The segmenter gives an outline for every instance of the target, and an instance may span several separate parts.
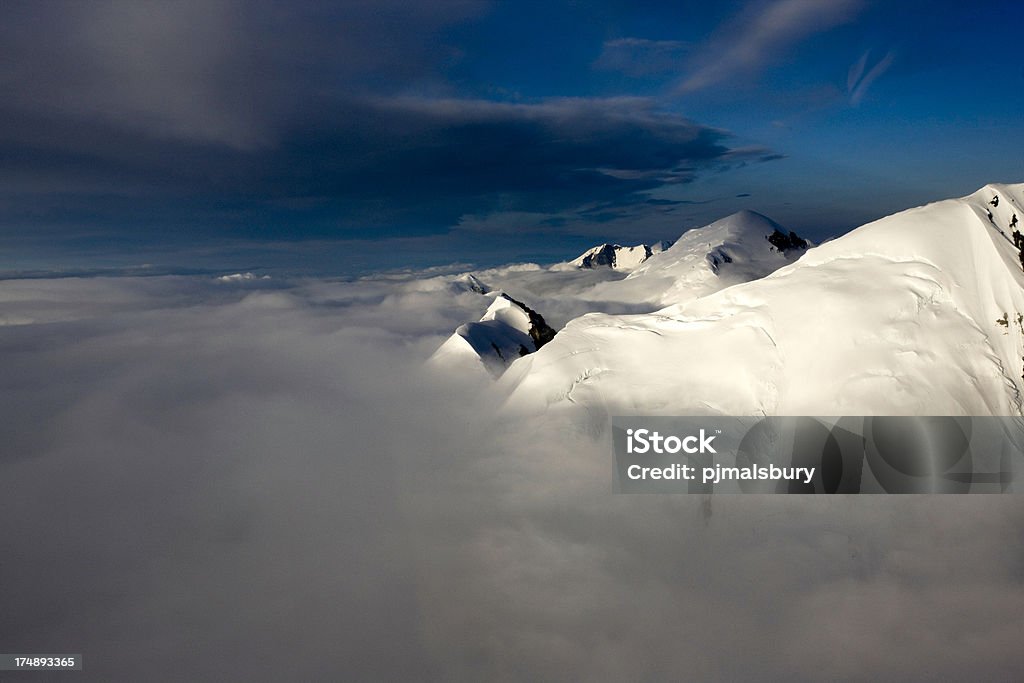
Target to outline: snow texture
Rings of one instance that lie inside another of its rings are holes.
[[[758,214],[740,214],[684,235],[672,248],[646,261],[618,286],[655,278],[672,280],[660,296],[666,306],[654,312],[628,315],[594,313],[572,320],[546,348],[513,364],[497,387],[507,398],[506,409],[536,413],[552,409],[586,410],[597,421],[612,414],[859,415],[879,414],[1021,415],[1024,350],[1024,280],[1019,253],[1008,234],[1013,215],[1023,215],[1024,185],[989,185],[969,196],[911,209],[862,226],[844,236],[807,251],[799,260],[750,238],[775,227]],[[768,276],[753,280],[758,271],[773,265],[781,266]]]
[[[439,366],[479,368],[473,361],[478,361],[491,375],[498,376],[515,359],[536,351],[553,338],[555,333],[538,313],[504,293],[498,293],[479,322],[463,324],[439,349],[432,358],[432,362]]]

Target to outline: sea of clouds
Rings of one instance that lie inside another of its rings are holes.
[[[1014,679],[1024,663],[1024,504],[1019,496],[789,497],[628,496],[611,494],[611,451],[598,424],[555,416],[523,422],[472,373],[442,375],[425,368],[425,361],[455,327],[484,313],[488,298],[449,287],[444,272],[399,274],[355,280],[292,280],[190,276],[0,280],[0,649],[7,652],[83,654],[86,680],[549,680],[772,679],[807,680]],[[564,303],[555,318],[573,315]]]

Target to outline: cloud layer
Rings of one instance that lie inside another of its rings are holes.
[[[352,282],[141,278],[0,282],[5,325],[0,326],[2,437],[0,484],[5,561],[0,564],[0,638],[11,651],[80,651],[85,657],[84,680],[160,680],[414,678],[465,680],[513,678],[614,680],[655,678],[839,680],[941,678],[1011,679],[1019,669],[1024,597],[1020,529],[1024,512],[1016,496],[795,499],[612,496],[605,436],[565,418],[520,423],[460,378],[424,375],[420,365],[456,324],[479,316],[487,302],[472,292],[453,295],[445,280],[399,276]]]

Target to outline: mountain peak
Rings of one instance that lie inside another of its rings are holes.
[[[879,219],[790,260],[766,238],[776,234],[792,248],[790,235],[752,214],[735,215],[686,234],[674,247],[643,265],[651,270],[672,265],[678,274],[699,270],[695,253],[729,242],[755,224],[762,235],[740,244],[758,243],[782,267],[763,277],[681,301],[654,312],[629,315],[592,314],[571,320],[552,343],[502,377],[500,384],[511,407],[542,411],[555,407],[606,414],[847,415],[890,414],[949,415],[1024,415],[1024,276],[1020,237],[1012,234],[1024,213],[1024,185],[990,185],[969,196],[937,202]],[[641,268],[630,277],[649,277]],[[680,255],[689,247],[689,262]],[[735,264],[721,265],[723,273]]]
[[[659,254],[654,255],[632,271],[626,280],[661,280],[667,283],[662,289],[658,301],[664,305],[673,304],[707,295],[725,287],[763,277],[800,257],[811,244],[765,215],[749,210],[743,210],[720,219],[704,227],[688,230],[670,247]]]
[[[479,321],[464,324],[457,328],[455,332],[431,357],[435,365],[464,366],[463,359],[475,357],[492,376],[499,376],[515,359],[537,351],[553,339],[556,333],[546,322],[542,316],[527,305],[503,292],[498,292]]]
[[[641,244],[633,246],[623,246],[618,244],[606,243],[591,248],[569,263],[570,266],[583,269],[592,269],[602,267],[607,267],[617,270],[628,271],[634,269],[653,255],[662,251],[666,247],[665,243],[660,241],[652,244]]]

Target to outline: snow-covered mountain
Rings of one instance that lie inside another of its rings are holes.
[[[708,226],[690,230],[664,251],[657,251],[658,246],[668,246],[666,242],[654,243],[652,255],[631,270],[600,266],[588,268],[577,265],[583,258],[546,267],[535,264],[516,264],[443,279],[447,288],[468,291],[467,283],[477,283],[472,291],[501,290],[531,301],[553,326],[560,327],[572,319],[589,312],[651,312],[666,305],[696,298],[735,284],[762,277],[798,258],[810,244],[768,218],[754,212],[744,211],[724,218]]]
[[[753,211],[741,211],[706,226],[686,232],[668,249],[649,258],[630,273],[625,280],[598,288],[594,294],[654,303],[662,306],[692,300],[732,285],[763,277],[799,258],[810,245],[807,241],[786,230],[769,218]]]
[[[475,292],[481,294],[486,294],[491,291],[489,287],[480,280],[477,276],[472,273],[466,273],[454,279],[451,283],[452,290],[458,292],[464,291],[471,292]]]
[[[806,252],[794,263],[788,250],[755,249],[749,233],[764,233],[773,224],[757,214],[741,214],[686,235],[670,249],[648,260],[617,286],[657,275],[672,281],[661,299],[670,305],[654,312],[634,315],[588,314],[571,321],[544,349],[514,362],[496,386],[513,410],[585,409],[596,417],[612,414],[927,414],[1021,415],[1024,382],[1024,279],[1021,256],[1011,237],[1013,219],[1024,216],[1024,185],[990,185],[967,197],[939,202],[886,217]],[[769,275],[721,289],[729,277],[743,278],[773,263],[783,266]],[[698,240],[711,261],[700,262]]]
[[[538,350],[555,336],[555,331],[547,324],[542,316],[521,302],[503,293],[498,293],[479,322],[462,324],[433,355],[431,361],[435,366],[459,369],[467,366],[474,369],[482,367],[494,376],[498,376],[516,359]]]
[[[705,227],[688,231],[670,248],[661,252],[666,242],[628,247],[606,244],[590,250],[574,261],[549,267],[517,265],[429,281],[436,287],[444,286],[453,292],[491,293],[492,288],[481,276],[502,292],[526,292],[547,311],[554,310],[563,323],[589,312],[653,311],[667,303],[693,299],[730,285],[765,275],[803,254],[809,243],[762,215],[747,211],[729,216]],[[500,295],[478,322],[461,326],[435,354],[435,365],[472,357],[481,360],[492,376],[499,376],[512,361],[537,349],[523,342],[528,325],[523,316],[543,317],[507,294]],[[616,271],[633,271],[627,275]]]
[[[661,240],[650,245],[644,244],[633,246],[625,246],[607,243],[593,247],[565,265],[577,268],[590,269],[605,267],[623,271],[632,271],[647,260],[654,254],[662,252],[669,245]]]

